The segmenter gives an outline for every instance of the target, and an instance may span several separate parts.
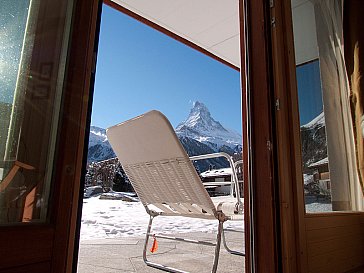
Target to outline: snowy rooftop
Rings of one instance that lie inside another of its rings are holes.
[[[327,157],[323,159],[313,163],[308,166],[309,167],[316,167],[327,164],[329,163],[328,158],[329,157]]]
[[[224,176],[229,176],[233,173],[232,172],[231,168],[224,168],[220,169],[215,169],[206,171],[201,173],[200,175],[203,177],[207,177]]]

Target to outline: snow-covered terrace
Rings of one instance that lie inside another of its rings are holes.
[[[146,230],[149,218],[141,202],[127,202],[119,200],[102,200],[97,197],[92,197],[84,200],[78,268],[78,273],[87,273],[91,272],[104,273],[131,272],[162,272],[145,265],[142,258],[142,252]],[[158,240],[159,247],[155,255],[148,252],[148,256],[152,255],[151,260],[167,264],[193,272],[210,272],[214,253],[214,247],[203,246],[174,241]],[[214,220],[197,219],[177,216],[175,217],[157,217],[152,232],[170,234],[175,236],[198,240],[215,241],[217,224]],[[222,248],[219,263],[219,272],[242,272],[244,265],[244,260],[240,256],[232,255]],[[241,233],[228,232],[227,236],[230,246],[236,249],[244,249],[244,238]],[[228,228],[244,230],[244,221],[228,222],[224,225]]]

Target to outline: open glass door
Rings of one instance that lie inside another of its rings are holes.
[[[67,37],[64,37],[65,26],[64,22],[68,6],[64,4],[62,19],[54,29],[39,29],[47,18],[42,18],[43,9],[48,7],[47,1],[8,1],[2,10],[2,23],[4,27],[2,31],[1,66],[1,108],[0,153],[1,165],[0,190],[1,194],[0,201],[0,225],[11,225],[21,223],[46,223],[48,212],[55,147],[61,102],[65,52]],[[49,46],[51,37],[58,40],[57,45]],[[49,54],[44,53],[48,48]]]
[[[355,92],[361,92],[350,88],[351,82],[348,72],[350,61],[355,56],[345,56],[344,48],[351,46],[344,42],[344,37],[349,35],[344,31],[343,5],[342,1],[317,2],[313,1],[302,4],[292,0],[293,29],[294,33],[297,83],[302,147],[302,159],[306,213],[361,210],[363,206],[363,199],[361,187],[361,158],[362,150],[359,114],[355,112],[360,102],[360,97]]]
[[[237,131],[241,131],[240,90],[240,76],[237,68],[233,66],[234,70],[209,58],[213,55],[201,49],[208,57],[179,43],[177,37],[167,33],[178,42],[138,22],[145,22],[141,16],[122,7],[126,1],[105,1],[109,6],[103,6],[93,108],[91,122],[83,205],[83,215],[81,220],[80,245],[78,272],[98,271],[107,266],[116,270],[122,270],[146,266],[143,262],[142,255],[148,215],[133,189],[132,184],[111,148],[104,129],[153,109],[157,109],[173,120],[177,135],[188,155],[193,156],[224,151],[238,161],[241,149],[241,135],[237,132],[236,142],[226,135],[229,131],[213,119],[208,109],[200,100],[217,101],[210,109],[221,113],[231,122],[236,119],[238,127]],[[205,251],[214,252],[214,247],[201,251],[188,250],[182,262],[174,253],[184,251],[182,240],[166,255],[161,255],[170,243],[157,236],[162,232],[168,232],[170,236],[188,237],[189,233],[202,241],[202,236],[215,236],[210,230],[214,227],[205,220],[191,219],[185,222],[170,220],[166,217],[158,217],[154,231],[159,247],[158,253],[150,253],[151,245],[147,247],[145,252],[152,261],[151,255],[159,255],[159,263],[170,263],[177,268],[186,268],[195,272],[205,272],[209,270],[211,261],[205,257]],[[213,200],[228,199],[232,191],[230,169],[224,160],[197,161],[196,170],[201,176],[206,189],[212,196]],[[208,3],[209,9],[214,10],[220,17],[229,16],[233,17],[230,21],[236,31],[234,47],[239,64],[239,6],[231,4],[232,9],[227,11],[227,15],[221,11],[221,7],[227,8],[225,3]],[[187,25],[190,20],[183,18],[189,16],[195,19],[205,13],[206,6],[200,3],[185,3],[187,9],[176,8],[176,13],[185,20],[177,23]],[[143,8],[149,11],[167,12],[176,4],[167,1],[161,2],[150,11],[148,1],[141,1],[137,3],[132,1],[126,6],[141,5],[135,12]],[[231,255],[222,249],[222,254],[235,262],[229,269],[220,266],[219,271],[230,272],[243,272],[244,258]],[[244,232],[225,231],[229,244],[235,244],[238,251],[243,249]],[[217,28],[210,13],[202,25],[194,25],[193,30],[198,27],[204,29],[211,25],[211,32]],[[187,105],[191,105],[190,115],[187,119],[192,122],[182,122],[188,114],[179,109]],[[242,231],[244,224],[240,216],[240,220],[233,223]],[[222,83],[232,85],[222,88],[217,88],[220,77]],[[218,135],[219,143],[215,143],[212,134]],[[130,245],[130,240],[137,240],[138,244]],[[231,35],[220,30],[219,35]],[[158,27],[149,22],[152,27],[161,31]],[[239,220],[238,212],[233,216]],[[136,17],[137,21],[126,16]],[[191,104],[196,98],[200,101]],[[228,72],[231,76],[223,78]],[[175,115],[180,111],[182,116]],[[216,133],[221,129],[224,133]],[[147,158],[145,150],[142,154]],[[171,178],[170,185],[175,182]],[[150,244],[155,241],[149,239]]]
[[[69,46],[70,29],[74,1],[22,0],[10,1],[6,0],[1,2],[0,21],[0,167],[0,242],[0,272],[50,272],[56,229],[61,226],[56,224],[57,214],[62,214],[62,209],[58,210],[57,200],[60,200],[61,193],[54,190],[59,188],[59,180],[55,179],[55,167],[57,160],[57,144],[63,142],[59,139],[62,114],[66,63]]]
[[[338,1],[293,0],[289,2],[280,1],[273,7],[272,24],[276,94],[277,136],[280,142],[279,153],[286,153],[290,161],[282,157],[279,164],[285,167],[280,169],[280,196],[283,202],[281,223],[283,266],[286,272],[310,272],[356,272],[363,267],[363,214],[362,155],[362,135],[361,92],[358,82],[362,61],[357,50],[363,42],[363,31],[357,26],[363,6],[359,1]]]
[[[345,272],[362,268],[364,251],[363,242],[363,221],[364,195],[362,167],[363,157],[363,141],[362,86],[359,79],[362,73],[359,68],[363,66],[363,60],[358,52],[363,42],[363,33],[358,26],[360,10],[363,11],[363,5],[352,1],[297,1],[292,2],[292,15],[299,113],[302,156],[302,180],[297,180],[303,190],[298,193],[304,196],[304,204],[298,204],[299,208],[305,211],[304,216],[307,252],[307,268],[312,272]]]

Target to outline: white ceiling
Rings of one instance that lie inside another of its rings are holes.
[[[240,1],[236,0],[141,0],[111,0],[119,5],[151,21],[187,40],[199,46],[236,67],[240,67],[239,11],[238,6]]]
[[[138,15],[160,26],[189,41],[238,68],[240,68],[239,10],[239,0],[110,0]],[[312,0],[292,0],[293,22],[295,33],[295,48],[297,64],[303,63],[317,57],[316,28]]]

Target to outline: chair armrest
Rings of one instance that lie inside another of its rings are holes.
[[[230,166],[232,170],[232,182],[231,184],[235,186],[236,196],[237,201],[238,211],[242,210],[243,206],[240,197],[239,183],[236,172],[236,167],[237,165],[242,163],[242,161],[240,160],[234,163],[232,157],[228,154],[224,152],[219,152],[215,153],[207,154],[202,155],[192,156],[188,158],[192,161],[203,160],[214,158],[224,157],[229,163]]]

